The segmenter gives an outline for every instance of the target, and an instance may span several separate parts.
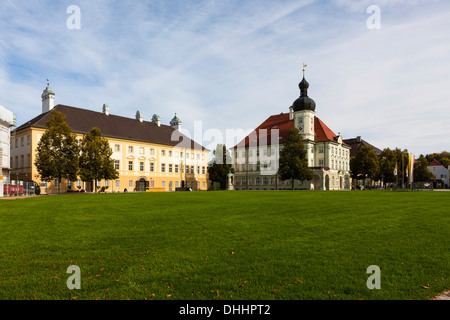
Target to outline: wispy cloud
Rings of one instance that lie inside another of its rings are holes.
[[[302,62],[308,62],[307,78],[311,85],[309,94],[317,103],[317,115],[335,131],[349,137],[360,135],[379,147],[403,147],[417,153],[428,153],[450,148],[448,143],[449,127],[444,123],[450,116],[445,90],[450,84],[447,76],[450,68],[446,60],[449,55],[448,32],[450,25],[450,4],[445,1],[376,1],[382,11],[382,30],[368,30],[366,25],[368,1],[236,1],[74,1],[41,1],[37,2],[2,0],[0,14],[0,103],[17,113],[19,124],[40,113],[40,96],[48,77],[56,94],[56,102],[100,111],[103,103],[109,103],[112,113],[132,117],[139,108],[149,120],[154,113],[160,114],[166,124],[177,113],[186,129],[193,130],[194,121],[203,121],[203,129],[216,128],[224,132],[228,128],[253,129],[272,114],[286,112],[299,93],[297,85],[300,80]],[[77,4],[81,9],[81,30],[66,29],[67,6]]]

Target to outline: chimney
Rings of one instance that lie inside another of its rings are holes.
[[[294,118],[294,113],[292,105],[289,109],[289,120],[293,120]]]
[[[48,112],[54,108],[54,99],[55,93],[50,89],[49,84],[48,82],[46,88],[43,92],[41,96],[42,100],[42,113],[44,113]]]
[[[104,114],[108,116],[109,114],[109,106],[105,104],[103,104],[103,108],[102,110]]]
[[[356,140],[357,138],[357,143],[361,143],[361,136],[357,136],[357,137]]]
[[[137,111],[136,114],[136,119],[140,121],[142,124],[143,120],[143,114],[139,111]]]
[[[158,116],[160,115],[154,114],[151,121],[157,125],[159,128],[161,124],[161,118]]]

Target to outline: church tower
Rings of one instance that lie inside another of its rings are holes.
[[[308,93],[309,83],[305,80],[304,73],[303,78],[299,85],[300,93],[300,97],[296,100],[294,102],[290,109],[293,114],[293,121],[295,121],[295,127],[298,128],[303,138],[313,141],[315,140],[314,122],[315,114],[315,108],[316,106],[315,101],[308,97]]]
[[[53,109],[54,107],[54,101],[55,93],[50,89],[49,84],[48,82],[46,88],[43,92],[41,96],[42,100],[42,113],[45,113]]]

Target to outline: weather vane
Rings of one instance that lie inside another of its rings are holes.
[[[307,66],[307,64],[303,63],[303,75],[305,73],[305,69]]]

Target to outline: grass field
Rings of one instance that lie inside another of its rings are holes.
[[[450,288],[449,268],[450,192],[401,192],[379,191],[328,192],[314,191],[226,191],[220,192],[200,192],[120,194],[75,194],[0,201],[0,299],[107,299],[207,299],[291,300],[310,299],[429,299]],[[77,265],[81,271],[81,290],[69,290],[65,284],[69,276],[65,271],[69,265]],[[372,265],[381,267],[381,289],[369,290],[366,285],[368,277],[367,268]]]

